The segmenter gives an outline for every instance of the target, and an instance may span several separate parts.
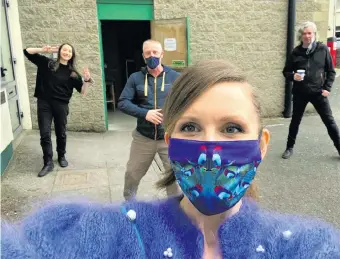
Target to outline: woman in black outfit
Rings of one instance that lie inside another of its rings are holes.
[[[52,159],[53,155],[51,137],[51,127],[52,119],[54,119],[55,131],[57,142],[58,161],[61,167],[67,167],[68,163],[65,157],[66,149],[66,134],[67,116],[69,112],[68,104],[72,96],[74,87],[80,93],[85,94],[85,90],[92,81],[88,69],[84,69],[84,80],[75,68],[75,61],[76,55],[73,46],[67,43],[63,43],[59,48],[55,47],[46,46],[42,48],[26,48],[24,51],[25,56],[33,63],[37,66],[37,72],[35,92],[34,96],[37,100],[38,123],[40,131],[40,141],[43,152],[44,166],[37,176],[41,177],[53,171],[54,165]],[[40,54],[41,53],[51,53],[58,52],[58,56],[56,62]]]

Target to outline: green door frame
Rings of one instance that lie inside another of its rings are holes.
[[[100,50],[100,54],[102,71],[102,84],[104,100],[104,110],[105,126],[108,131],[108,118],[106,100],[106,87],[104,67],[104,58],[102,39],[102,32],[101,27],[102,21],[107,20],[133,20],[137,21],[139,20],[150,21],[154,20],[154,15],[153,0],[97,0],[97,6],[98,28]],[[187,16],[187,64],[190,65],[191,63],[190,57],[189,32],[189,19]]]
[[[105,129],[108,130],[108,120],[107,105],[106,100],[107,102],[106,89],[106,83],[105,76],[104,63],[103,52],[102,37],[101,22],[102,21],[98,20],[98,28],[99,40],[100,58],[101,67],[102,75],[102,84],[103,96],[104,102],[103,100],[104,110],[104,115],[105,125]],[[98,11],[98,8],[97,9]]]
[[[102,33],[101,26],[103,20],[145,20],[149,21],[153,20],[153,1],[151,0],[97,0],[98,33],[99,35],[100,55],[102,72],[102,83],[104,102],[104,112],[105,126],[108,131],[108,116],[106,100],[107,100],[106,93],[106,86],[104,64],[104,58],[102,38]]]

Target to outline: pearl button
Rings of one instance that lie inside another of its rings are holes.
[[[257,252],[263,252],[266,250],[261,246],[263,245],[259,245],[256,249]]]
[[[134,221],[136,218],[136,212],[133,210],[129,210],[126,215],[131,221]]]
[[[172,249],[171,248],[167,248],[166,252],[165,250],[163,254],[165,257],[172,258],[173,256]]]
[[[290,230],[288,230],[283,232],[282,233],[282,234],[284,238],[285,239],[289,239],[291,237],[292,233]]]

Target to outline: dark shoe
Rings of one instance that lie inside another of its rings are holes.
[[[59,158],[58,156],[58,161],[60,166],[63,167],[67,167],[68,166],[68,162],[65,157],[66,156],[60,156]]]
[[[293,153],[293,148],[290,148],[286,149],[282,156],[283,159],[287,159],[291,157]]]
[[[39,171],[38,177],[42,177],[48,174],[48,173],[53,171],[54,167],[54,165],[52,161],[48,162],[43,166],[43,167],[40,172]]]

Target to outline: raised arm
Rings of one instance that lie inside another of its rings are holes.
[[[78,73],[74,72],[71,75],[73,87],[76,88],[77,91],[83,95],[81,96],[86,96],[88,87],[92,84],[94,83],[94,81],[91,77],[89,70],[86,66],[83,71],[84,71],[84,74],[83,79]]]
[[[47,66],[50,61],[50,59],[40,54],[45,53],[51,53],[59,51],[57,47],[44,46],[43,48],[28,48],[24,49],[24,53],[28,60],[34,64],[38,66]]]

